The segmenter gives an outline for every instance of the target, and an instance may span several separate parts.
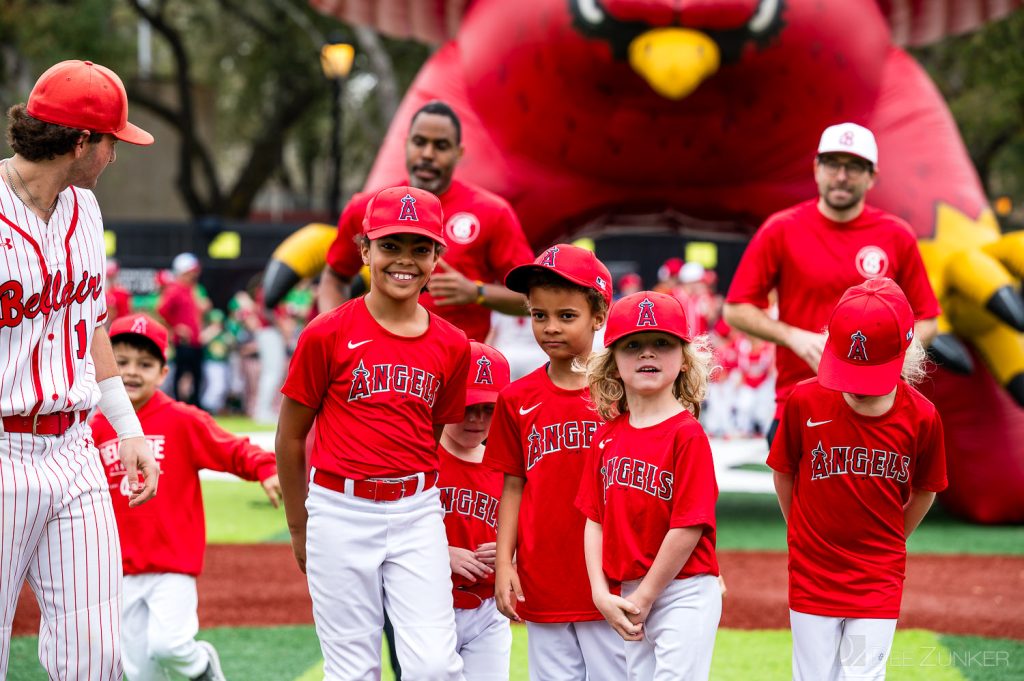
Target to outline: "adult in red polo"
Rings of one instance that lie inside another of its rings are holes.
[[[174,355],[173,391],[175,399],[199,406],[202,383],[203,350],[200,338],[200,326],[203,310],[195,290],[202,270],[197,256],[190,253],[181,253],[174,258],[171,268],[174,278],[163,291],[157,310],[171,332]],[[186,393],[181,386],[181,379],[187,375],[191,380],[191,390]]]
[[[106,268],[102,216],[93,190],[106,167],[115,161],[117,141],[148,146],[154,137],[127,121],[127,96],[119,76],[92,61],[61,61],[41,75],[25,103],[9,108],[7,139],[15,155],[0,162],[0,333],[0,523],[0,611],[3,615],[0,643],[0,678],[7,678],[12,620],[22,584],[27,580],[41,607],[39,658],[51,679],[120,680],[121,559],[114,515],[102,465],[85,417],[98,405],[113,426],[128,485],[129,506],[136,506],[155,495],[158,470],[118,371],[104,323],[108,314],[103,282]]]
[[[916,319],[915,335],[927,346],[937,333],[938,302],[930,286],[913,231],[905,221],[866,204],[866,196],[878,176],[878,148],[872,131],[851,122],[828,127],[822,134],[813,166],[819,196],[769,216],[747,247],[726,298],[724,317],[729,326],[777,344],[776,416],[767,438],[772,441],[784,401],[798,382],[815,376],[825,345],[824,330],[834,307],[848,287],[879,277],[890,277],[900,286],[911,304]],[[768,316],[770,290],[778,290],[779,319]]]
[[[526,315],[526,297],[508,289],[501,283],[510,268],[533,261],[533,256],[515,212],[505,200],[482,188],[453,178],[455,168],[463,154],[460,120],[451,107],[440,101],[426,103],[413,115],[406,144],[407,179],[394,184],[405,184],[434,193],[441,201],[445,218],[444,235],[448,246],[420,301],[423,306],[448,320],[464,331],[469,338],[484,341],[490,329],[491,310],[514,315]],[[364,265],[354,239],[362,232],[364,215],[372,193],[355,194],[340,217],[338,235],[329,251],[318,294],[319,310],[328,311],[349,298],[351,281]]]

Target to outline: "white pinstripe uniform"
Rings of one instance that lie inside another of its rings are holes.
[[[39,656],[51,679],[121,679],[120,641],[121,559],[117,531],[105,477],[87,422],[79,421],[60,437],[8,432],[0,434],[0,525],[0,594],[3,610],[3,634],[0,652],[0,678],[6,678],[14,613],[21,586],[26,577],[42,609]],[[105,265],[102,219],[95,197],[90,191],[71,187],[62,192],[49,223],[44,223],[13,194],[7,184],[0,181],[0,412],[4,416],[86,411],[98,405],[100,394],[90,353],[93,328],[105,322],[106,306],[103,285]]]

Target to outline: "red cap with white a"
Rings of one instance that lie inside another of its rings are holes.
[[[363,221],[363,235],[372,240],[396,234],[413,234],[425,236],[446,247],[446,242],[443,235],[443,212],[439,199],[431,192],[407,186],[399,186],[381,190],[368,203]]]
[[[506,358],[496,349],[486,344],[471,340],[471,358],[467,381],[467,390],[465,404],[469,406],[482,403],[496,403],[498,393],[510,383],[510,367]]]
[[[511,290],[529,294],[528,282],[530,273],[540,270],[547,270],[577,285],[598,291],[605,300],[606,304],[610,304],[612,296],[612,280],[609,270],[596,256],[592,251],[568,244],[557,244],[542,252],[533,263],[518,266],[510,270],[505,278],[505,285]]]
[[[674,296],[652,291],[641,291],[619,299],[610,309],[604,340],[605,347],[609,347],[622,338],[632,334],[646,332],[660,332],[675,336],[685,342],[690,342],[689,329],[684,310],[681,304]]]
[[[168,346],[168,331],[163,325],[145,314],[134,314],[117,318],[112,324],[109,331],[109,337],[112,342],[120,335],[130,334],[142,336],[153,343],[159,351],[162,358],[166,363]]]
[[[886,395],[896,387],[901,374],[905,353],[914,338],[914,317],[912,309],[900,287],[892,279],[881,277],[868,280],[847,290],[833,312],[828,327],[828,337],[818,370],[818,382],[825,388],[860,395]]]

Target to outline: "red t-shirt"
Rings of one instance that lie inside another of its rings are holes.
[[[448,246],[442,257],[446,263],[469,279],[501,284],[510,268],[533,261],[533,253],[527,242],[518,219],[511,207],[504,199],[479,187],[453,180],[448,190],[439,196],[446,224],[443,232]],[[353,197],[340,217],[338,234],[327,255],[327,263],[342,277],[351,278],[359,272],[363,265],[359,251],[352,239],[362,233],[362,223],[367,204],[374,193],[361,193]],[[488,337],[491,310],[483,305],[435,306],[431,296],[425,292],[420,298],[420,303],[429,310],[446,319],[464,331],[468,338],[483,341]],[[443,271],[440,264],[436,272]]]
[[[443,447],[438,447],[440,464],[438,484],[441,500],[445,513],[444,519],[449,546],[475,550],[482,544],[496,541],[496,531],[498,507],[503,487],[503,474],[481,463],[472,463],[464,461],[447,452]],[[456,607],[460,607],[461,592],[468,591],[484,599],[494,597],[494,574],[473,582],[459,575],[452,574]]]
[[[518,520],[517,547],[517,570],[526,601],[516,605],[518,613],[526,620],[536,622],[588,621],[602,619],[592,600],[583,549],[585,518],[574,505],[574,497],[585,465],[585,456],[601,420],[590,404],[588,389],[568,390],[560,388],[551,382],[545,365],[512,383],[499,394],[483,461],[497,470],[526,479]]]
[[[579,488],[576,505],[586,517],[603,526],[603,569],[613,586],[625,581],[640,579],[648,573],[669,529],[700,526],[702,534],[676,579],[703,574],[719,575],[715,550],[716,536],[715,507],[718,491],[710,445],[702,427],[689,412],[683,412],[654,426],[639,428],[631,427],[627,413],[617,417],[599,430],[587,457],[587,465]]]
[[[900,381],[893,406],[884,416],[872,417],[858,414],[846,404],[841,392],[824,389],[814,379],[798,384],[787,401],[767,462],[773,470],[796,475],[788,528],[790,591],[790,607],[798,612],[831,617],[897,618],[900,608],[905,571],[906,551],[903,509],[912,488],[938,492],[947,486],[942,424],[934,406],[915,389]]]
[[[383,328],[368,311],[362,296],[316,318],[302,331],[281,393],[317,412],[311,463],[314,467],[348,478],[390,477],[437,470],[438,460],[433,425],[458,422],[464,419],[465,388],[470,357],[469,343],[461,331],[435,315],[430,315],[428,331],[416,337],[397,336]]]
[[[166,286],[156,311],[166,321],[174,343],[196,347],[200,345],[200,316],[199,305],[193,289],[174,280]],[[176,332],[179,325],[185,325],[188,329],[188,335],[183,337]]]
[[[767,309],[769,291],[778,288],[779,319],[789,325],[815,332],[823,331],[836,304],[847,289],[868,279],[883,276],[891,278],[900,286],[910,302],[916,320],[938,317],[940,309],[927,277],[914,234],[907,223],[876,208],[867,205],[859,217],[847,223],[837,223],[823,216],[817,207],[817,200],[810,200],[772,215],[756,233],[745,251],[728,292],[727,303],[749,303]],[[776,354],[778,373],[776,385],[777,417],[781,414],[781,405],[795,384],[816,374],[808,365],[787,348],[779,347]]]
[[[205,522],[199,475],[199,470],[206,469],[228,472],[247,480],[264,480],[277,472],[274,454],[222,429],[209,414],[156,392],[137,413],[145,435],[160,469],[159,494],[141,506],[130,509],[127,483],[124,469],[119,459],[117,435],[105,417],[97,412],[90,423],[106,473],[120,538],[124,574],[165,573],[200,574],[205,546]]]

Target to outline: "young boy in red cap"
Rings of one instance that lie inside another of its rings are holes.
[[[510,383],[510,367],[504,355],[488,345],[471,340],[471,360],[466,389],[466,408],[463,422],[445,425],[439,447],[440,466],[438,484],[443,508],[452,576],[457,634],[457,651],[463,660],[465,681],[507,681],[509,674],[512,635],[508,619],[497,610],[494,597],[494,574],[497,514],[504,479],[501,473],[483,464],[484,442],[488,436],[498,394]]]
[[[370,272],[370,292],[319,316],[302,331],[285,380],[276,447],[293,550],[300,568],[306,571],[327,679],[370,679],[379,676],[382,628],[385,608],[394,624],[398,656],[404,671],[435,681],[462,679],[462,663],[455,651],[456,641],[451,576],[442,511],[437,488],[438,440],[445,424],[463,421],[470,348],[464,332],[420,306],[419,295],[435,268],[445,245],[441,204],[432,193],[410,187],[394,187],[377,192],[368,206],[358,247]],[[308,495],[306,485],[305,441],[316,420]]]
[[[627,678],[632,681],[707,680],[722,607],[722,592],[717,579],[715,504],[718,491],[709,441],[698,420],[713,360],[707,336],[691,336],[684,308],[676,297],[647,290],[622,298],[611,307],[604,342],[606,349],[591,356],[586,367],[590,393],[599,413],[608,422],[597,432],[575,502],[586,516],[585,551],[594,601],[611,626],[626,642]]]
[[[133,681],[163,680],[170,671],[192,679],[220,681],[224,678],[215,648],[207,642],[194,640],[198,630],[196,579],[202,568],[205,539],[205,527],[199,471],[205,469],[228,472],[247,480],[259,480],[274,507],[279,504],[280,492],[274,455],[222,429],[209,414],[166,396],[157,389],[169,371],[166,362],[168,334],[164,326],[142,313],[118,318],[109,329],[114,355],[126,390],[161,470],[161,494],[142,507],[129,509],[130,483],[117,456],[118,436],[102,413],[93,416],[90,425],[105,469],[121,542],[124,579],[122,634],[123,661],[126,674]]]
[[[584,517],[573,504],[587,452],[601,419],[590,404],[584,375],[574,369],[574,361],[585,361],[591,352],[595,334],[605,323],[613,285],[608,269],[589,250],[561,243],[546,250],[533,263],[512,269],[505,278],[507,288],[527,294],[535,339],[550,359],[545,365],[514,382],[499,395],[484,461],[505,474],[498,524],[495,595],[499,611],[514,621],[527,621],[530,678],[557,681],[621,681],[625,674],[624,643],[595,607],[588,584],[583,549]],[[557,569],[553,569],[553,557],[557,557]]]
[[[799,383],[787,401],[767,462],[773,470],[780,506],[788,524],[790,617],[793,636],[793,676],[796,681],[829,681],[843,679],[883,679],[902,599],[907,539],[921,521],[938,493],[947,486],[942,424],[934,406],[911,385],[923,377],[924,350],[914,337],[914,313],[903,292],[891,279],[879,277],[848,289],[832,313],[825,347],[816,378]]]

